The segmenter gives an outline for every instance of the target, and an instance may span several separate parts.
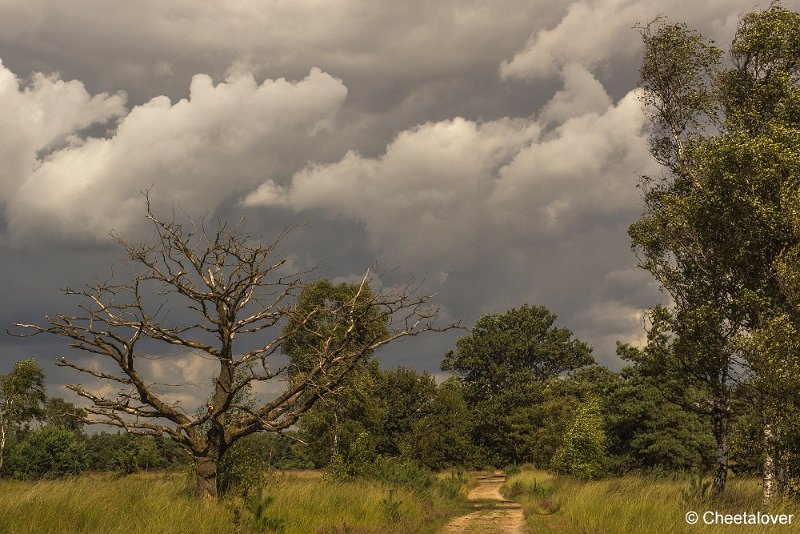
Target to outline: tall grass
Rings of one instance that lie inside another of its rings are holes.
[[[431,533],[464,508],[461,501],[434,491],[424,494],[375,482],[342,482],[325,479],[318,473],[271,474],[261,493],[270,499],[262,512],[269,520],[259,527],[245,501],[239,497],[222,498],[219,503],[203,503],[190,496],[186,488],[186,478],[181,474],[148,473],[119,478],[108,475],[87,475],[72,479],[34,482],[0,480],[0,533],[145,533],[191,533],[264,532],[264,524],[281,526],[277,531],[289,534],[329,533]]]
[[[791,532],[800,531],[800,504],[788,501],[776,504],[768,513],[794,514],[792,525],[759,526],[755,525],[704,525],[701,521],[693,526],[686,523],[686,512],[695,511],[702,515],[706,511],[717,511],[724,514],[755,513],[762,510],[759,480],[749,478],[734,478],[729,481],[725,496],[712,500],[701,484],[687,476],[660,478],[641,476],[628,476],[589,482],[560,477],[528,468],[508,478],[503,490],[505,495],[521,503],[529,526],[535,532],[590,534],[665,533],[695,533],[712,532],[743,533]]]

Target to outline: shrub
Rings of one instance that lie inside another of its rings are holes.
[[[403,515],[402,506],[402,501],[395,498],[395,489],[390,489],[387,496],[379,502],[383,513],[383,514],[389,523],[395,523],[399,522]]]
[[[515,464],[509,464],[504,468],[504,472],[507,478],[512,476],[521,472],[521,469],[519,465]]]
[[[233,491],[244,494],[249,493],[262,483],[269,467],[268,451],[263,448],[256,435],[252,435],[239,440],[225,452],[219,464],[218,471],[218,490],[222,493]]]
[[[9,470],[14,478],[27,479],[55,478],[79,474],[87,468],[87,461],[84,443],[72,432],[64,428],[47,425],[31,432],[15,447],[9,460]]]
[[[379,481],[383,482],[392,487],[401,487],[422,493],[429,492],[436,484],[436,480],[433,474],[419,464],[413,461],[393,458],[385,458],[376,462],[373,473],[373,477]]]
[[[590,479],[599,477],[605,472],[606,462],[606,437],[602,416],[600,412],[599,403],[596,399],[589,398],[580,409],[573,424],[566,434],[563,443],[552,459],[552,465],[556,472],[573,476],[583,479]]]
[[[138,451],[135,442],[132,442],[121,448],[116,457],[116,461],[115,472],[120,476],[124,476],[134,474],[139,471]]]

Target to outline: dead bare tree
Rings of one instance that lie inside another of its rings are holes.
[[[289,273],[290,259],[280,255],[280,246],[288,235],[286,231],[266,245],[244,233],[240,225],[230,228],[221,222],[211,234],[200,224],[161,220],[155,216],[147,198],[147,215],[155,234],[150,244],[133,244],[117,234],[113,235],[137,271],[122,282],[108,281],[89,284],[82,290],[64,289],[65,294],[81,298],[78,314],[47,316],[47,325],[17,324],[16,336],[52,334],[69,340],[69,346],[111,364],[107,367],[60,358],[57,363],[92,376],[105,386],[102,390],[71,383],[67,387],[90,402],[86,423],[112,425],[134,434],[168,436],[190,452],[196,467],[196,494],[206,499],[217,498],[217,465],[227,449],[238,439],[258,431],[282,432],[292,426],[317,400],[337,389],[348,372],[361,360],[383,345],[428,331],[442,331],[456,326],[436,327],[438,308],[430,304],[430,295],[420,295],[418,287],[402,286],[387,292],[372,292],[369,287],[372,277],[368,270],[355,297],[325,317],[338,317],[336,324],[320,328],[313,318],[323,310],[307,308],[299,318],[294,303],[308,272]],[[165,386],[148,378],[143,358],[153,354],[153,342],[183,349],[195,355],[215,361],[216,372],[209,386],[207,406],[192,413],[168,399],[162,390]],[[289,377],[289,362],[279,354],[284,341],[299,334],[317,337],[314,365],[303,373]],[[280,394],[254,402],[253,395],[246,394],[255,383],[281,382]],[[170,312],[177,305],[191,317],[185,324],[170,325]],[[256,348],[240,349],[241,338],[258,340]],[[388,328],[365,329],[364,321],[382,321]],[[370,339],[362,339],[365,331],[376,332]],[[113,384],[113,394],[104,393]]]

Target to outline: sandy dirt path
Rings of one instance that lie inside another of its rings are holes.
[[[449,523],[441,530],[441,534],[479,533],[494,534],[523,534],[525,530],[525,523],[523,513],[519,504],[507,500],[500,494],[499,489],[505,479],[504,475],[500,472],[496,472],[492,475],[487,475],[479,478],[479,485],[470,491],[468,497],[476,511],[467,515],[457,517]]]

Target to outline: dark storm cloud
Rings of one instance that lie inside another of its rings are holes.
[[[289,223],[307,218],[313,221],[287,245],[300,265],[324,263],[319,275],[346,280],[360,275],[374,262],[399,269],[385,276],[386,283],[412,273],[438,292],[445,314],[472,323],[480,314],[529,303],[546,305],[595,348],[597,359],[615,366],[614,341],[641,341],[643,311],[664,297],[635,265],[625,230],[641,211],[635,177],[656,170],[647,153],[647,125],[633,89],[640,52],[635,26],[661,14],[684,21],[723,44],[731,38],[740,15],[754,8],[752,2],[722,0],[658,2],[654,0],[376,2],[372,1],[212,2],[136,0],[129,2],[25,0],[0,2],[0,160],[0,199],[3,217],[0,316],[6,324],[70,308],[55,289],[105,273],[118,253],[106,239],[111,228],[143,237],[141,190],[153,185],[158,209],[169,210],[176,204],[191,212],[235,219],[245,213],[252,228],[269,236]],[[384,361],[434,370],[457,334],[401,344],[383,355]],[[182,374],[200,382],[208,364],[186,353],[171,367],[155,359],[149,372],[166,382]],[[6,337],[1,368],[35,350],[44,360],[60,354],[56,339],[27,344]],[[52,385],[65,382],[64,371],[48,369]],[[799,9],[799,0],[784,4]]]

